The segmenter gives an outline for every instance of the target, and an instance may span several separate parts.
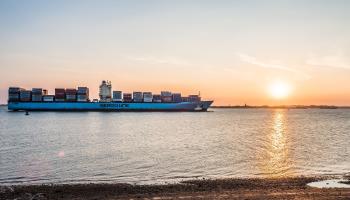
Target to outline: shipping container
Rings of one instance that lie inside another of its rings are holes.
[[[189,97],[182,97],[182,102],[189,102]]]
[[[19,93],[9,93],[8,98],[8,100],[13,102],[14,101],[19,101],[20,100],[19,95]]]
[[[71,101],[76,101],[77,99],[77,95],[75,94],[66,93],[66,101],[73,102]]]
[[[66,95],[69,95],[67,94],[72,95],[76,95],[77,94],[77,90],[73,88],[67,88],[65,91]]]
[[[32,95],[31,91],[27,90],[22,90],[24,91],[20,91],[20,101],[26,101],[24,102],[31,101],[31,93]]]
[[[116,102],[121,102],[123,98],[122,95],[122,91],[113,91],[113,101]]]
[[[171,97],[172,95],[173,94],[169,91],[161,91],[161,96],[164,97]]]
[[[78,94],[77,97],[77,101],[80,102],[87,102],[89,100],[87,95],[83,94]]]
[[[80,94],[89,94],[89,88],[85,87],[78,87],[77,93]]]
[[[42,99],[43,99],[44,102],[53,102],[54,101],[54,97],[56,96],[53,95],[43,95]]]
[[[62,95],[58,94],[54,96],[56,97],[54,98],[61,99],[65,99],[65,95]]]
[[[25,89],[18,87],[9,87],[9,88],[8,92],[11,93],[19,93],[21,91],[25,90]]]
[[[123,93],[123,101],[126,102],[131,102],[132,100],[132,94],[130,93]]]
[[[182,102],[182,100],[181,93],[174,93],[173,92],[172,97],[173,102],[180,103],[178,102]]]
[[[172,96],[161,96],[161,102],[168,102],[166,103],[172,102]]]
[[[10,93],[9,96],[9,98],[12,98],[17,99],[15,98],[19,99],[19,93]]]
[[[65,89],[63,88],[56,88],[55,90],[55,94],[65,94]]]
[[[25,89],[18,87],[9,87],[8,94],[8,100],[11,101],[20,101],[20,91],[22,91]]]
[[[41,88],[32,88],[32,94],[37,94],[42,95],[43,93],[43,89]]]
[[[64,101],[65,99],[65,89],[63,88],[56,88],[55,91],[55,101]]]
[[[143,95],[143,102],[152,102],[153,101],[153,97],[152,92],[144,92]]]
[[[133,92],[133,101],[136,102],[142,102],[143,100],[143,96],[142,92]]]
[[[65,102],[65,98],[57,98],[55,95],[55,101],[58,102]]]
[[[18,87],[9,87],[9,88],[8,92],[11,93],[19,93],[20,92],[20,88]]]
[[[77,94],[77,101],[82,102],[90,101],[89,100],[89,88],[87,87],[78,87]]]
[[[189,102],[197,102],[201,100],[202,99],[198,96],[200,95],[189,95],[188,98],[189,98]]]
[[[161,95],[158,94],[154,94],[153,97],[153,102],[155,102],[160,103],[161,101]]]
[[[42,94],[36,94],[32,93],[32,101],[35,102],[41,102],[42,100]]]
[[[172,93],[169,91],[161,91],[161,102],[172,102]]]

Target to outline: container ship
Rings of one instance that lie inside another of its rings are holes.
[[[202,101],[200,95],[190,95],[185,97],[181,96],[181,93],[173,93],[169,91],[163,91],[158,94],[152,94],[152,92],[145,92],[135,91],[131,93],[124,93],[121,91],[112,91],[112,85],[110,81],[102,81],[102,82],[99,88],[99,100],[97,99],[89,100],[89,87],[67,88],[55,88],[55,95],[50,95],[46,89],[40,88],[32,88],[32,90],[28,90],[18,87],[9,87],[8,110],[13,111],[206,111],[214,101]]]

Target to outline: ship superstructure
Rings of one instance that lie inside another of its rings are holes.
[[[112,85],[110,81],[102,81],[101,85],[99,87],[99,93],[100,101],[103,102],[111,102],[112,100]]]

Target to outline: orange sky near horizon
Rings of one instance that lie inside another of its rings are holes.
[[[150,80],[130,78],[134,74],[124,75],[119,77],[103,78],[111,75],[106,74],[96,75],[95,77],[91,77],[84,75],[78,75],[79,78],[73,74],[69,77],[56,73],[55,77],[39,78],[34,76],[30,79],[22,80],[21,75],[15,80],[9,80],[7,83],[1,82],[1,87],[16,86],[20,86],[29,89],[35,87],[42,87],[48,89],[50,94],[53,94],[56,87],[73,88],[79,86],[88,86],[90,90],[90,94],[91,98],[98,98],[98,86],[102,80],[110,80],[114,90],[122,90],[123,92],[144,91],[150,91],[154,93],[159,93],[163,90],[169,90],[175,92],[180,92],[184,95],[197,94],[200,90],[202,98],[207,99],[214,100],[214,105],[242,105],[246,104],[251,105],[346,105],[350,105],[350,90],[349,85],[346,85],[348,80],[346,75],[339,75],[336,83],[330,84],[320,83],[316,80],[290,81],[287,78],[283,79],[279,78],[278,80],[286,81],[291,85],[292,89],[288,95],[281,99],[274,98],[269,90],[269,85],[274,81],[268,79],[257,82],[246,80],[235,80],[231,81],[226,77],[219,78],[210,76],[197,78],[178,79],[172,76],[160,78],[154,77]],[[6,93],[2,95],[2,102],[7,95]],[[343,88],[339,88],[338,84],[343,84]]]

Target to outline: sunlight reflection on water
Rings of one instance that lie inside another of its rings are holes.
[[[285,176],[289,174],[293,174],[292,170],[289,170],[292,166],[291,158],[289,156],[289,147],[287,142],[288,138],[286,114],[285,115],[286,110],[275,110],[272,116],[271,125],[271,131],[266,133],[266,144],[264,156],[260,158],[260,168],[262,173],[270,177],[278,177]]]

